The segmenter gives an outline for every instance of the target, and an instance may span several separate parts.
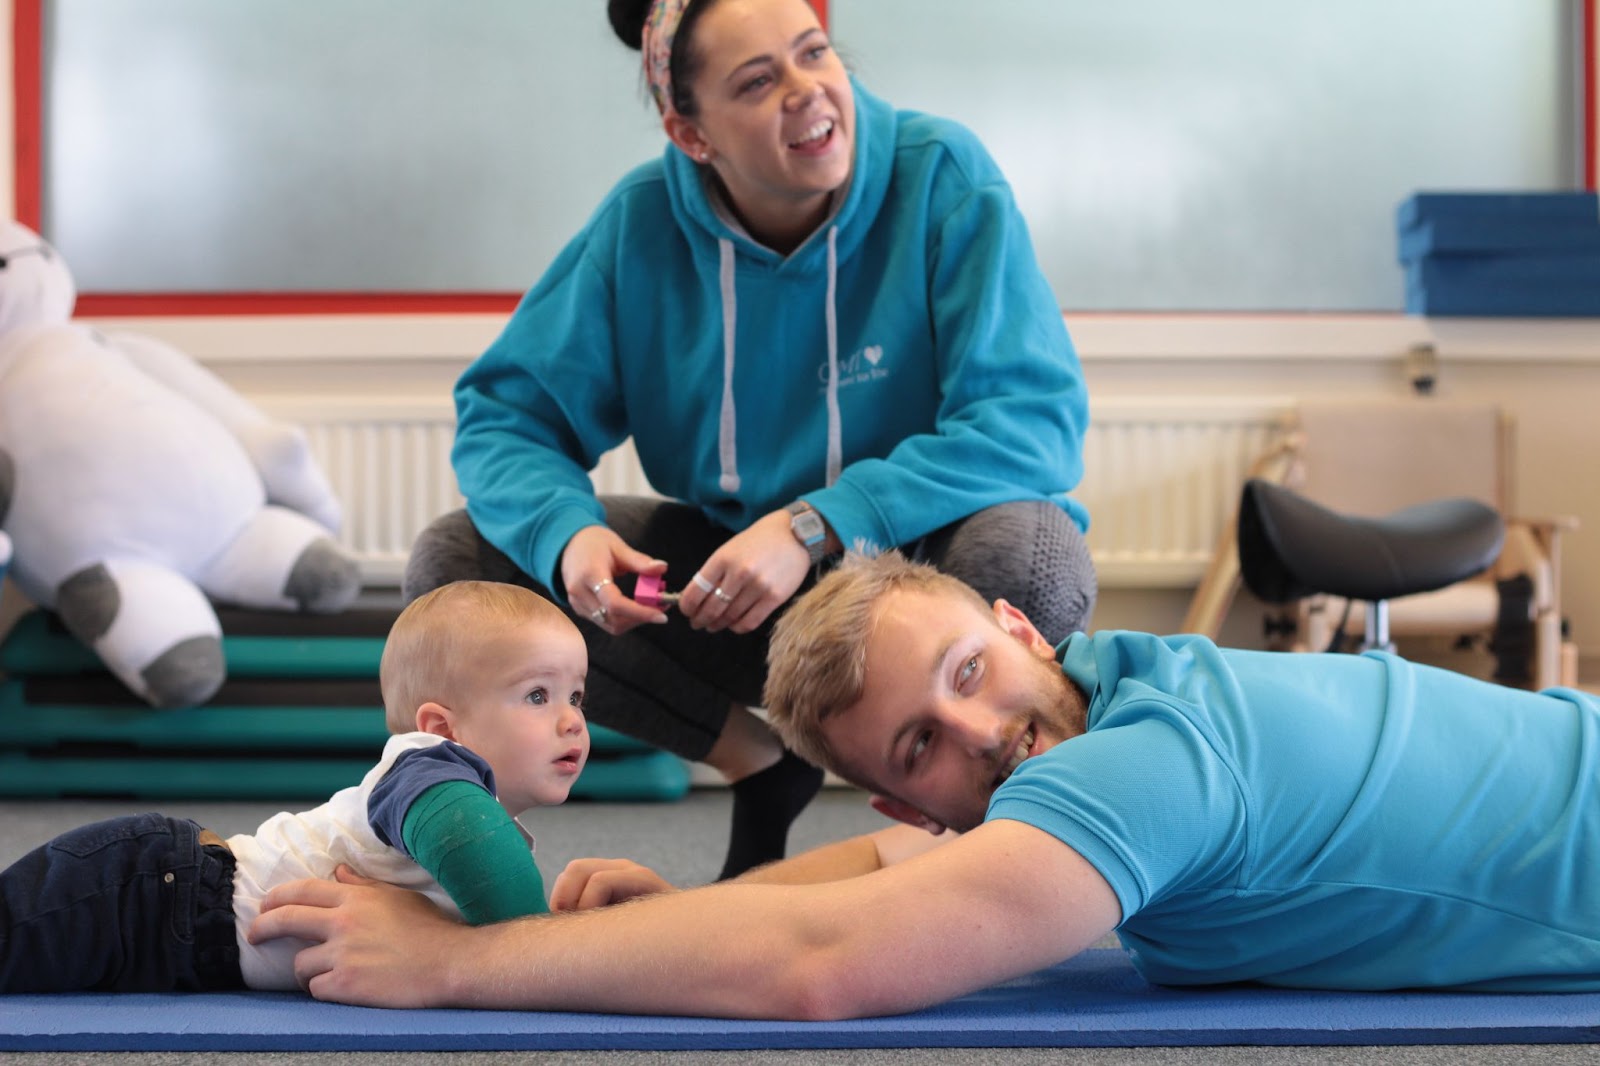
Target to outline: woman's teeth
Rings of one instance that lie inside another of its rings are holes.
[[[832,132],[834,128],[834,120],[822,120],[808,129],[799,140],[790,143],[790,147],[800,148],[821,140]]]

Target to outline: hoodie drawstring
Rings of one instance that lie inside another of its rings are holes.
[[[839,368],[838,363],[836,293],[837,287],[837,253],[836,248],[837,226],[830,226],[828,232],[827,262],[828,266],[826,321],[828,352],[828,374],[826,400],[828,421],[825,486],[830,487],[837,481],[842,469],[842,432],[838,393]]]
[[[737,493],[741,483],[737,468],[736,416],[733,388],[736,348],[735,248],[731,240],[722,237],[719,241],[720,261],[719,279],[723,322],[724,373],[719,425],[720,489],[729,494]],[[825,486],[833,486],[842,472],[842,426],[838,395],[839,374],[837,324],[837,226],[829,226],[827,238],[827,302],[825,310],[828,357],[826,404],[828,417]]]
[[[724,348],[724,365],[723,386],[719,425],[720,488],[729,495],[737,493],[741,484],[737,469],[736,427],[733,382],[735,355],[736,305],[734,272],[735,266],[735,253],[732,241],[724,238],[719,240],[720,256],[720,282],[723,318]]]

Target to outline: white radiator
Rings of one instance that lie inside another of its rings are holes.
[[[1102,587],[1182,588],[1196,585],[1204,572],[1224,524],[1233,517],[1249,467],[1290,424],[1294,401],[1279,397],[1111,397],[1091,400],[1091,425],[1085,441],[1085,476],[1076,494],[1092,516],[1088,538]]]
[[[1109,398],[1094,401],[1085,449],[1086,474],[1078,493],[1093,517],[1089,538],[1103,587],[1183,587],[1195,584],[1206,566],[1219,530],[1232,513],[1247,469],[1285,423],[1293,402],[1279,398]],[[256,398],[264,411],[305,427],[312,448],[345,508],[340,540],[360,558],[369,584],[397,585],[412,541],[430,520],[463,504],[449,462],[454,410],[449,402],[363,400],[358,404],[314,397]],[[630,444],[607,454],[592,476],[603,493],[651,494]]]

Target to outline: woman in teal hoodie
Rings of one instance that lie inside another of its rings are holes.
[[[1088,404],[1080,366],[1006,180],[974,135],[951,121],[890,108],[851,79],[806,0],[610,0],[611,24],[624,42],[638,49],[670,143],[663,156],[627,174],[525,298],[499,338],[459,379],[453,464],[468,506],[424,531],[407,570],[408,597],[461,577],[520,581],[544,591],[587,625],[591,663],[586,709],[591,719],[715,767],[734,783],[733,830],[723,876],[783,856],[789,825],[819,787],[821,774],[785,751],[757,716],[772,618],[842,549],[901,549],[1023,609],[1054,642],[1086,626],[1096,593],[1083,506],[1069,495],[1079,480]],[[597,498],[588,475],[603,454],[631,436],[657,498]],[[652,607],[629,596],[638,577],[664,578],[681,599]]]

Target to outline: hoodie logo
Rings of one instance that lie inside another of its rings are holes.
[[[839,361],[839,386],[842,389],[848,386],[889,378],[891,370],[883,364],[885,353],[882,345],[873,344],[864,347]],[[828,374],[827,363],[823,362],[819,369],[819,382],[826,389]]]

